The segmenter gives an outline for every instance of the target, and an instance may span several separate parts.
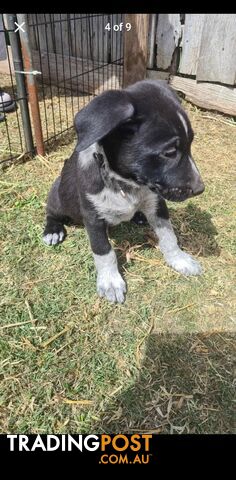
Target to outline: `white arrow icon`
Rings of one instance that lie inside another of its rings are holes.
[[[17,22],[13,22],[15,23],[15,26],[16,24],[18,28],[13,32],[17,32],[20,28],[21,31],[25,33],[25,31],[22,27],[25,23],[24,21],[20,26]]]

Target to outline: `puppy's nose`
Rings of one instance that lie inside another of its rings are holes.
[[[190,182],[191,186],[190,187],[193,193],[193,195],[198,195],[202,193],[204,191],[205,187],[199,171],[192,157],[190,156],[189,155],[188,159],[191,166],[191,170],[190,177],[191,178]]]
[[[194,195],[198,195],[202,193],[205,189],[205,186],[200,176],[199,176],[197,180],[194,183],[192,187],[192,190]]]

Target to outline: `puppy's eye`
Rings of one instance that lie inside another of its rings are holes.
[[[163,152],[163,155],[167,157],[172,157],[176,156],[177,151],[176,148],[172,147],[173,148],[170,148],[167,150]]]

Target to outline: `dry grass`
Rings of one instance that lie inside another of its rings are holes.
[[[83,229],[68,228],[68,237],[62,245],[51,249],[44,246],[41,239],[46,198],[50,184],[73,149],[75,137],[62,138],[45,158],[36,157],[33,161],[8,168],[0,177],[1,213],[1,296],[0,365],[1,384],[0,403],[0,428],[2,432],[34,432],[41,433],[147,431],[170,433],[228,433],[233,431],[235,313],[236,309],[235,278],[236,255],[235,234],[235,177],[236,139],[233,127],[221,121],[233,121],[221,115],[209,113],[214,119],[205,118],[206,113],[184,102],[195,131],[193,153],[206,184],[206,190],[202,196],[179,205],[169,204],[174,225],[183,248],[198,257],[204,268],[204,275],[197,278],[183,277],[165,265],[150,230],[127,223],[112,229],[111,238],[118,255],[122,271],[128,283],[128,295],[125,305],[112,305],[98,298],[96,293],[94,268],[86,235]]]

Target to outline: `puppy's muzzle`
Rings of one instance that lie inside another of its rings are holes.
[[[198,195],[204,191],[204,185],[200,186],[202,187],[199,186],[199,188],[194,190],[190,188],[186,187],[163,188],[158,189],[160,194],[167,200],[173,201],[176,202],[180,202],[192,197]]]
[[[180,202],[192,197],[195,196],[199,195],[204,191],[205,187],[203,182],[200,176],[196,176],[196,177],[189,187],[188,186],[164,187],[157,183],[153,190],[155,190],[159,192],[166,200],[168,200],[176,202]]]
[[[160,186],[160,192],[165,199],[170,200],[177,202],[179,201],[183,201],[194,196],[200,195],[204,191],[205,187],[203,181],[199,172],[193,160],[191,158],[191,169],[190,174],[186,183],[181,185],[177,185],[173,187],[165,186]]]

